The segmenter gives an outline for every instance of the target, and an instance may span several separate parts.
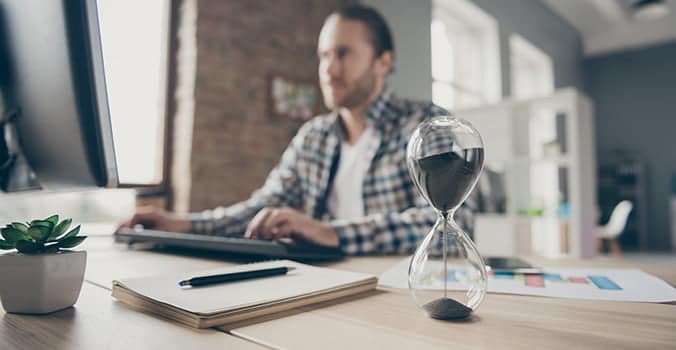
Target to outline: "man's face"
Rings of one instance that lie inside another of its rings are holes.
[[[334,110],[338,108],[353,108],[366,105],[376,92],[376,88],[380,87],[387,73],[381,66],[380,58],[375,58],[375,51],[369,39],[368,27],[360,21],[344,19],[336,15],[332,15],[326,21],[320,33],[318,44],[319,70],[319,80],[325,103],[328,108]]]

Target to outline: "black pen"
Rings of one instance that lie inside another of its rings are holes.
[[[275,268],[271,268],[258,270],[253,270],[230,273],[208,276],[194,277],[187,280],[178,281],[179,286],[202,286],[220,283],[224,283],[244,280],[265,277],[280,275],[286,274],[286,273],[295,269],[294,267],[279,267]]]

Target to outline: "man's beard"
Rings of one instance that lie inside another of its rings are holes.
[[[351,109],[365,104],[371,96],[376,86],[376,80],[373,68],[369,69],[356,80],[353,88],[349,91],[341,101],[332,100],[326,102],[328,108],[334,110],[338,108],[346,108]]]

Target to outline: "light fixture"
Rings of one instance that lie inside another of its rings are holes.
[[[665,0],[638,0],[633,3],[631,7],[633,11],[633,17],[638,20],[654,20],[663,17],[669,13],[669,8]]]

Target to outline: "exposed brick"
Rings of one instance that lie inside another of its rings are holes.
[[[318,33],[325,18],[330,12],[343,4],[345,0],[283,0],[279,1],[249,0],[199,0],[197,4],[197,61],[195,87],[195,101],[191,161],[190,210],[195,211],[222,205],[228,205],[247,198],[253,191],[262,185],[268,173],[276,164],[291,138],[300,125],[298,121],[275,118],[267,115],[267,74],[277,73],[308,81],[317,81],[317,61],[315,56]]]

